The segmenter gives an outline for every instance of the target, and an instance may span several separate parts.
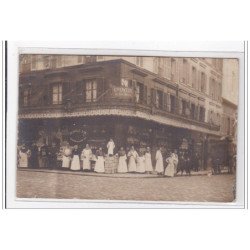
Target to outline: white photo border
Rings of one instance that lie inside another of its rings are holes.
[[[151,42],[153,43],[146,42],[8,42],[7,52],[7,73],[8,77],[7,86],[7,102],[6,139],[6,160],[5,169],[3,169],[3,179],[6,175],[5,183],[6,189],[4,190],[6,195],[5,208],[246,208],[247,204],[245,187],[247,186],[247,172],[245,158],[245,147],[246,143],[245,138],[246,133],[245,128],[245,107],[247,93],[245,91],[246,84],[245,73],[245,46],[245,42]],[[128,201],[79,200],[53,199],[24,199],[16,198],[16,156],[16,145],[17,141],[18,107],[19,53],[50,54],[62,54],[103,55],[122,55],[145,56],[162,56],[185,57],[205,57],[228,58],[234,58],[239,59],[239,92],[238,115],[237,161],[236,192],[236,201],[228,203],[180,202]]]

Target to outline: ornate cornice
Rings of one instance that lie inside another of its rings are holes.
[[[218,135],[219,137],[219,131],[214,131],[207,128],[202,127],[195,125],[186,123],[180,120],[176,120],[168,117],[164,117],[156,114],[150,114],[140,111],[135,111],[126,109],[120,110],[122,109],[100,109],[96,110],[89,110],[69,112],[51,112],[20,114],[18,119],[42,119],[65,118],[75,117],[100,116],[118,116],[139,118],[156,122],[162,124],[180,128],[190,129],[195,131],[209,134]]]

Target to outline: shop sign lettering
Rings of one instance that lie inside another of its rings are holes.
[[[133,97],[133,89],[128,87],[123,87],[113,86],[112,89],[112,93],[113,97],[120,98],[124,98],[128,99]]]

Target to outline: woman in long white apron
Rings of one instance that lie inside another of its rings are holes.
[[[165,174],[165,176],[174,177],[175,172],[175,168],[176,158],[174,154],[173,153],[166,159],[167,165],[167,166],[165,170],[164,176]]]
[[[132,146],[129,152],[128,153],[128,159],[129,157],[128,166],[128,171],[131,172],[136,172],[136,161],[138,157],[138,153],[136,151],[133,146]]]
[[[120,173],[127,173],[128,171],[127,163],[126,160],[127,158],[125,150],[123,148],[122,146],[118,153],[119,157],[118,167],[117,172]]]
[[[162,153],[161,152],[161,148],[159,148],[156,153],[156,164],[155,171],[159,174],[163,174],[164,170],[163,161]]]
[[[91,164],[90,160],[92,155],[92,151],[88,144],[86,144],[86,146],[83,150],[81,156],[81,158],[83,162],[83,170],[87,170],[90,171],[91,169]]]
[[[94,171],[98,173],[104,173],[105,171],[105,163],[104,156],[102,150],[102,148],[99,148],[99,151],[98,149],[96,153],[97,157],[97,160],[95,166]]]
[[[141,152],[139,156],[137,159],[137,165],[136,172],[139,173],[145,173],[145,159],[144,154],[143,156]]]
[[[145,154],[145,171],[148,173],[152,173],[153,171],[152,161],[150,149],[148,146]]]
[[[115,143],[114,142],[111,138],[107,145],[108,151],[108,155],[111,156],[114,154]]]
[[[64,169],[68,169],[70,168],[70,164],[72,151],[69,145],[68,145],[64,148],[63,152],[62,163],[62,168]]]
[[[24,168],[28,168],[28,160],[30,153],[29,155],[29,151],[24,145],[20,148],[19,155],[19,167]]]
[[[72,152],[72,156],[73,156],[70,169],[74,171],[79,171],[80,169],[80,159],[79,157],[80,153],[78,149],[78,147],[79,146],[75,145],[73,150]]]

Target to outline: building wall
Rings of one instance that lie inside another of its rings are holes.
[[[239,84],[239,63],[237,59],[224,59],[223,62],[223,80],[222,97],[227,100],[235,104],[236,105],[238,105]]]
[[[95,62],[112,60],[121,58],[139,67],[150,71],[174,83],[179,85],[183,92],[191,92],[196,96],[200,98],[197,104],[204,106],[206,111],[205,116],[205,121],[212,124],[220,125],[222,113],[221,99],[222,91],[222,78],[223,62],[221,59],[205,58],[180,58],[158,57],[144,57],[98,56],[88,56],[64,55],[60,56],[44,55],[22,55],[20,62],[20,71],[29,71],[53,68],[58,68]],[[112,72],[113,74],[117,74],[119,72]]]

